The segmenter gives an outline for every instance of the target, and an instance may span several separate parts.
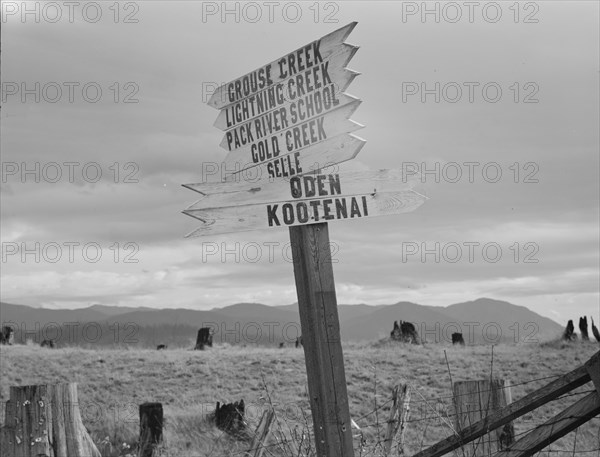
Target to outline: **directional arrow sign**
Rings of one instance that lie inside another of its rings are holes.
[[[313,174],[291,177],[289,183],[275,182],[257,183],[254,187],[239,185],[230,189],[216,185],[210,189],[203,186],[204,192],[212,192],[183,212],[200,220],[204,225],[186,236],[190,237],[287,226],[304,225],[330,221],[405,213],[416,209],[426,200],[425,196],[413,190],[416,180],[403,182],[401,171],[380,170],[376,172],[361,172],[345,174]],[[220,207],[215,205],[227,204],[231,205]],[[196,189],[194,185],[187,186]]]
[[[225,158],[224,163],[227,169],[232,169],[237,164],[260,164],[284,154],[292,153],[322,142],[338,135],[354,131],[364,126],[347,118],[357,109],[362,101],[358,100],[336,109],[328,114],[314,118],[270,136],[251,143],[224,138],[221,147],[232,150]]]
[[[333,97],[342,98],[341,105],[344,101],[343,93],[353,80],[359,73],[345,68],[358,49],[358,47],[342,43],[334,51],[329,59],[315,66],[310,70],[294,75],[283,81],[268,87],[256,93],[222,109],[213,125],[222,130],[227,130],[272,111],[280,112],[282,107],[286,107],[286,111],[292,110],[297,111],[315,109],[325,100]]]
[[[287,79],[290,74],[306,71],[328,59],[338,49],[338,45],[342,43],[358,23],[354,22],[337,30],[287,55],[217,88],[207,103],[214,108],[221,109],[242,99],[253,95],[268,87]]]
[[[288,178],[292,176],[311,172],[315,172],[324,168],[329,168],[353,158],[358,154],[364,145],[365,141],[353,135],[345,133],[320,143],[291,153],[283,153],[260,164],[237,162],[230,168],[224,168],[232,171],[224,174],[225,182],[238,182],[242,180],[252,182],[267,178]]]
[[[261,180],[252,183],[244,181],[238,182],[225,182],[186,184],[183,186],[201,194],[201,198],[186,210],[208,209],[226,206],[241,206],[245,205],[285,201],[289,195],[298,195],[297,199],[309,199],[315,197],[318,189],[313,184],[326,188],[337,189],[338,182],[344,181],[343,195],[352,195],[413,190],[422,183],[420,174],[409,173],[405,170],[382,169],[356,172],[334,173],[316,173],[293,180],[289,179]]]

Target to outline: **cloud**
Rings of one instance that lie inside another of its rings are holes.
[[[509,299],[556,318],[576,310],[594,313],[598,295],[599,117],[597,4],[582,3],[568,8],[561,4],[545,4],[537,24],[516,22],[507,6],[501,21],[492,25],[478,14],[473,22],[423,21],[419,14],[401,23],[403,2],[340,3],[336,24],[313,20],[314,11],[306,8],[297,24],[284,20],[278,11],[275,21],[238,22],[215,15],[203,18],[203,5],[141,3],[136,24],[113,23],[110,10],[97,25],[81,20],[56,24],[10,21],[3,25],[3,82],[39,88],[40,103],[30,94],[22,104],[20,94],[8,96],[2,110],[2,300],[69,307],[95,303],[127,305],[209,307],[243,301],[283,304],[297,301],[286,229],[189,239],[182,238],[199,224],[180,212],[199,197],[179,185],[206,179],[206,166],[221,162],[227,153],[219,146],[223,133],[212,126],[218,112],[205,104],[205,85],[230,80],[354,19],[360,22],[348,41],[362,46],[349,66],[361,72],[347,91],[364,100],[352,118],[366,126],[357,133],[368,141],[357,159],[340,167],[345,170],[416,167],[424,174],[428,202],[411,214],[329,224],[339,303],[388,303],[404,299],[438,305],[489,295]],[[80,249],[90,242],[100,246],[103,256],[99,262],[88,262]],[[481,89],[487,84],[502,89],[502,97],[497,102],[487,102]],[[103,92],[98,102],[87,101],[82,90],[87,83]],[[45,102],[42,90],[63,90],[58,103]],[[55,243],[64,249],[60,262],[47,261]],[[72,263],[65,243],[79,243]],[[462,91],[460,101],[446,100],[457,87]],[[498,245],[503,253],[498,262],[489,259]],[[73,102],[68,101],[70,83],[76,83]],[[468,243],[478,243],[471,263]],[[457,246],[462,250],[460,261],[451,261]],[[420,92],[407,96],[407,83]],[[123,263],[127,254],[138,263]],[[469,87],[476,88],[469,102]],[[538,103],[523,103],[527,96]]]

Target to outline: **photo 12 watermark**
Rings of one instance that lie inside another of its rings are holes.
[[[2,329],[8,328],[12,332],[15,343],[22,344],[31,343],[52,348],[77,346],[97,344],[137,344],[139,340],[139,333],[140,327],[137,323],[131,322],[106,321],[102,322],[91,321],[83,322],[76,321],[64,322],[17,322],[9,321],[2,321]]]
[[[12,182],[27,183],[71,183],[82,183],[95,184],[103,179],[116,184],[122,183],[129,184],[139,183],[139,164],[135,162],[127,162],[123,163],[115,162],[104,164],[96,162],[86,162],[72,161],[66,162],[18,161],[2,161],[1,166],[1,182],[4,184]]]
[[[249,344],[257,344],[296,343],[301,336],[301,328],[300,323],[295,321],[287,322],[270,321],[266,322],[251,321],[247,322],[218,322],[210,321],[201,323],[203,328],[208,328],[211,336],[212,335],[212,343]]]
[[[94,264],[100,262],[103,258],[115,263],[132,264],[137,264],[140,260],[138,256],[140,248],[136,242],[121,242],[103,243],[92,241],[83,242],[77,241],[47,241],[43,242],[37,241],[7,241],[1,243],[1,258],[2,264],[13,263],[31,264],[84,263]]]
[[[106,83],[94,81],[5,81],[1,82],[2,103],[45,103],[49,104],[64,103],[72,104],[84,102],[90,104],[94,104],[102,102],[108,102],[116,104],[136,104],[140,102],[138,96],[140,89],[139,83],[133,81],[119,82],[115,81]]]
[[[274,1],[257,2],[253,1],[234,1],[224,2],[202,1],[202,23],[216,22],[225,23],[236,23],[263,24],[281,22],[294,24],[302,21],[315,23],[334,24],[339,23],[340,3],[329,1],[299,2],[288,1],[284,2]]]
[[[59,23],[64,24],[85,23],[92,24],[103,23],[126,24],[136,24],[140,22],[140,3],[129,1],[105,1],[97,2],[89,1],[1,1],[1,20],[2,24],[16,22],[31,24],[55,24]]]
[[[227,263],[249,263],[253,264],[260,263],[278,263],[280,260],[288,263],[293,263],[292,253],[294,248],[291,242],[284,243],[273,241],[269,241],[255,242],[252,241],[248,242],[201,242],[201,257],[202,263],[210,263],[214,262]],[[324,256],[321,260],[328,263],[338,263],[339,259],[336,256],[340,249],[338,244],[334,242],[329,242],[319,248],[321,252],[329,252],[330,256]]]
[[[471,264],[495,264],[503,260],[517,264],[537,264],[541,261],[537,257],[541,249],[537,243],[529,241],[525,242],[515,242],[511,244],[492,241],[485,242],[473,241],[450,241],[446,242],[432,241],[421,242],[411,241],[402,241],[400,247],[402,263],[418,262],[423,263],[447,263],[454,264],[462,261],[466,261]]]
[[[410,1],[401,1],[401,20],[402,24],[411,23],[444,23],[448,24],[463,23],[482,23],[493,24],[504,22],[519,24],[536,24],[540,22],[540,6],[539,2],[505,1],[500,2],[460,1],[424,1],[420,2]]]
[[[494,81],[479,82],[475,81],[425,82],[405,81],[401,83],[402,103],[418,102],[423,103],[448,103],[452,104],[461,103],[478,103],[495,104],[503,100],[507,100],[515,104],[536,104],[540,102],[538,97],[540,90],[539,84],[533,81],[521,82],[514,82],[507,84]]]
[[[477,184],[482,183],[495,184],[501,182],[509,182],[517,184],[536,184],[540,182],[538,174],[540,169],[539,163],[534,161],[503,163],[493,161],[483,162],[475,161],[457,162],[453,161],[441,162],[405,162],[401,163],[402,181],[406,183],[416,178],[423,183],[448,183],[452,184],[461,183]]]

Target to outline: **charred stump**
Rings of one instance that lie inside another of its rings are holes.
[[[419,339],[417,331],[415,327],[412,323],[408,322],[401,321],[399,326],[398,321],[394,321],[394,327],[390,335],[392,340],[402,342],[408,342],[414,344],[419,344]]]
[[[5,326],[1,328],[0,337],[0,344],[7,345],[13,345],[14,341],[14,329],[10,326]]]
[[[55,348],[55,344],[53,340],[46,339],[41,342],[40,346],[43,347],[51,348],[51,349]]]
[[[233,435],[241,435],[246,431],[245,414],[245,405],[243,399],[237,402],[226,404],[221,404],[217,401],[215,412],[215,425],[221,430]]]
[[[568,341],[573,341],[577,340],[577,336],[574,332],[574,325],[572,320],[569,320],[562,337],[563,340]]]
[[[212,348],[212,335],[209,327],[204,327],[199,329],[197,336],[196,347],[193,349],[198,350],[204,350],[207,346]]]
[[[303,336],[299,336],[299,338],[298,336],[295,342],[295,347],[297,348],[301,346],[303,346],[302,337]]]
[[[152,457],[156,455],[155,450],[159,447],[162,442],[163,434],[163,408],[161,403],[151,402],[139,405],[140,428],[138,457]]]
[[[452,341],[453,345],[459,344],[463,346],[465,345],[464,339],[462,333],[453,333],[452,336]]]
[[[585,316],[579,318],[579,327],[581,335],[581,339],[584,341],[589,341],[588,324],[587,320],[587,316]]]
[[[600,333],[598,329],[595,325],[593,319],[593,317],[591,317],[591,321],[592,333],[598,342],[600,342]]]

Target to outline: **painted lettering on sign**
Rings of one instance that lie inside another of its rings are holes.
[[[236,101],[249,96],[264,88],[273,84],[273,81],[271,77],[271,66],[270,64],[264,67],[228,84],[227,91],[229,102],[232,103]]]
[[[298,123],[334,109],[340,105],[340,101],[332,84],[319,90],[307,95],[285,107],[278,108],[267,113],[252,120],[242,124],[226,132],[225,137],[227,144],[227,149],[230,151],[241,146],[288,128]],[[345,99],[351,100],[347,96]]]
[[[355,21],[299,49],[260,68],[217,88],[207,103],[211,106],[221,109],[249,97],[254,96],[261,91],[274,85],[284,80],[311,70],[332,57],[340,48],[339,46],[356,26]]]
[[[289,54],[277,62],[280,79],[285,79],[295,75],[306,70],[306,78],[310,77],[310,69],[324,61],[320,51],[320,39],[290,54]],[[273,84],[272,73],[272,64],[269,64],[264,67],[230,83],[227,86],[228,102],[232,103],[255,94],[266,87]],[[301,84],[303,84],[303,76],[298,74]]]
[[[266,88],[256,94],[223,108],[219,113],[214,125],[221,130],[228,130],[262,115],[287,105],[307,95],[321,90],[325,87],[338,98],[344,99],[343,92],[349,85],[358,73],[345,67],[359,47],[341,44],[330,59],[306,74],[293,76]]]
[[[289,153],[285,150],[278,156],[257,164],[251,161],[244,163],[239,162],[235,163],[234,171],[225,175],[225,181],[234,181],[241,180],[240,176],[250,174],[254,176],[273,178],[287,178],[291,176],[312,172],[349,160],[355,157],[364,145],[365,141],[355,136],[348,134],[341,134],[323,142],[295,152]]]
[[[313,222],[369,216],[366,196],[342,196],[341,184],[339,174],[330,175],[306,175],[301,177],[297,176],[290,179],[290,186],[291,196],[296,199],[320,197],[340,196],[335,198],[320,198],[307,201],[289,202],[281,204],[270,204],[266,206],[268,227],[287,225],[303,224]]]
[[[324,62],[320,52],[320,40],[318,40],[286,56],[278,61],[278,65],[280,73],[280,78],[284,79],[298,72],[300,72],[310,68],[319,63]]]
[[[231,151],[226,157],[224,163],[230,168],[237,164],[260,164],[278,157],[282,154],[288,154],[314,145],[341,134],[354,131],[363,126],[348,119],[360,104],[361,100],[356,100],[348,104],[331,110],[331,111],[270,135],[257,138],[256,125],[248,124],[236,135],[229,137],[225,135],[220,146]]]

